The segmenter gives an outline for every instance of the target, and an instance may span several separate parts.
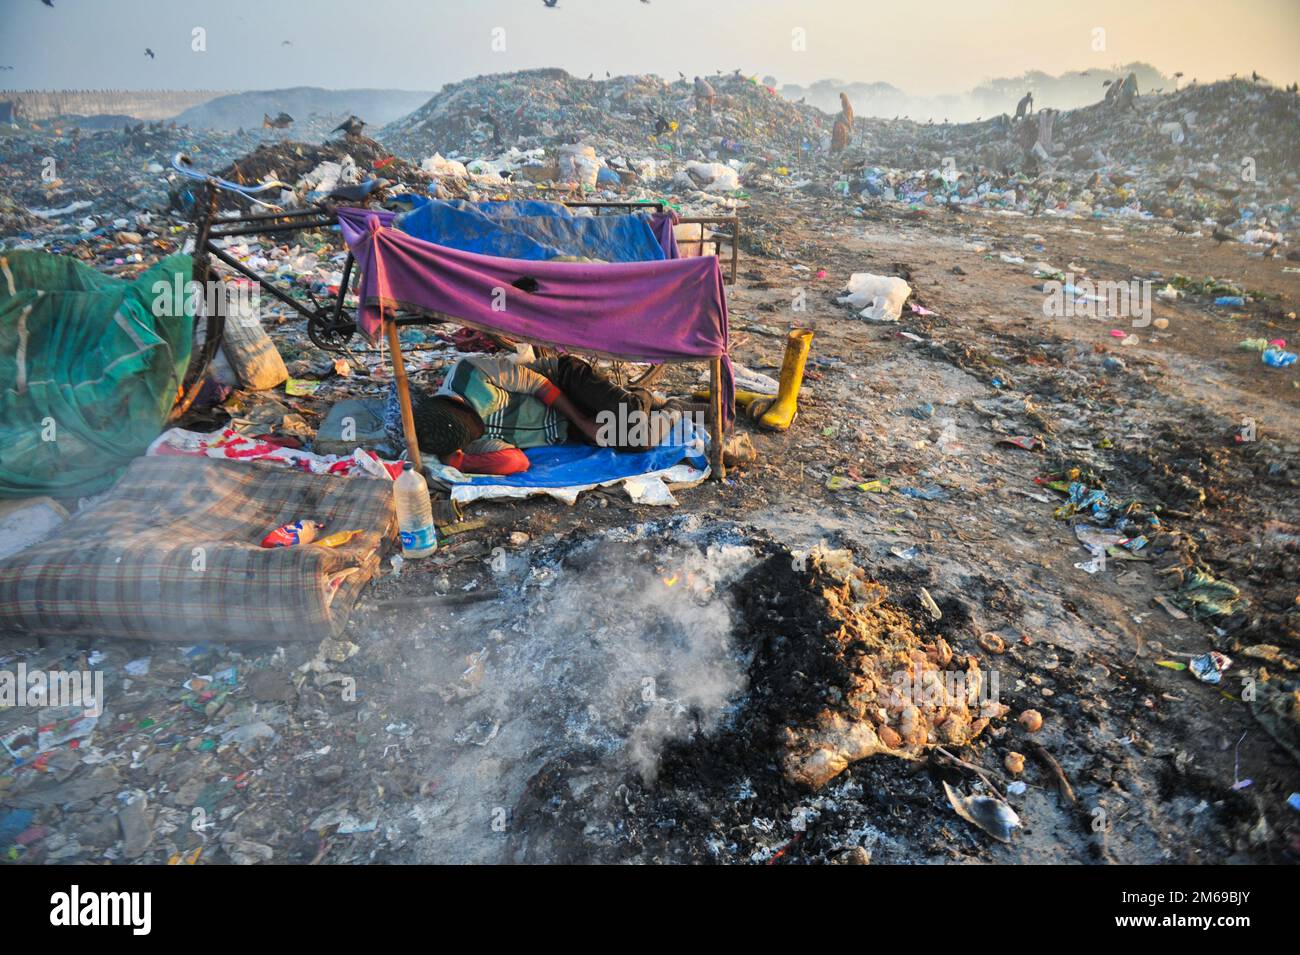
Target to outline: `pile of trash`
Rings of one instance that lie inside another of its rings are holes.
[[[626,186],[659,180],[664,187],[681,174],[693,187],[711,193],[738,192],[737,166],[757,163],[786,166],[811,158],[824,145],[829,118],[816,109],[784,100],[773,90],[739,74],[706,77],[703,88],[684,77],[673,83],[652,75],[578,79],[557,68],[484,76],[448,85],[421,108],[384,128],[378,137],[400,155],[424,161],[427,172],[493,175],[536,182],[578,183],[588,189]],[[682,164],[703,161],[691,170]],[[520,104],[507,110],[501,104]]]
[[[376,127],[395,120],[418,107],[430,96],[427,92],[391,89],[324,89],[316,87],[295,88],[238,92],[219,96],[190,107],[176,117],[178,122],[201,129],[229,131],[263,128],[286,131],[295,140],[317,142],[325,140],[336,133],[336,127],[354,114]]]
[[[287,140],[264,142],[253,151],[215,172],[218,177],[246,186],[276,179],[292,186],[292,190],[283,192],[277,199],[281,207],[292,208],[307,204],[339,187],[354,185],[370,179],[383,179],[415,191],[425,192],[429,184],[429,177],[413,165],[393,155],[377,142],[361,134],[337,137],[319,144]],[[224,194],[222,200],[234,207],[238,201]],[[178,193],[193,188],[187,183],[178,185]]]
[[[986,678],[975,657],[957,654],[941,635],[928,640],[915,631],[909,614],[886,603],[887,590],[854,565],[851,552],[817,547],[806,558],[825,578],[823,593],[829,615],[842,624],[828,636],[833,656],[844,669],[842,692],[830,695],[834,701],[807,723],[789,728],[784,732],[782,766],[789,780],[818,790],[853,762],[879,753],[915,759],[933,745],[965,746],[977,738],[993,719],[1003,718],[1009,711],[984,684]],[[934,621],[942,618],[942,612],[927,592],[922,601]]]
[[[199,168],[215,168],[245,154],[259,142],[255,135],[198,132],[169,123],[143,123],[88,132],[76,125],[64,125],[58,120],[22,128],[0,140],[0,239],[5,245],[38,247],[50,252],[71,252],[84,259],[95,259],[104,270],[134,264],[142,267],[158,257],[178,250],[174,240],[182,226],[156,220],[167,213],[176,176],[168,162],[177,151],[191,155]],[[138,234],[155,225],[160,245],[139,242]]]
[[[10,235],[20,233],[28,233],[41,228],[44,224],[43,220],[31,213],[7,195],[0,195],[0,235]]]
[[[1003,842],[1021,825],[1018,811],[992,786],[967,797],[955,787],[927,786],[918,770],[950,759],[949,747],[990,753],[1022,743],[1029,749],[1044,720],[1037,711],[1023,710],[1012,727],[993,660],[1007,648],[960,632],[962,624],[922,597],[918,608],[907,607],[861,568],[852,552],[820,546],[796,553],[744,528],[715,524],[707,531],[715,561],[724,540],[751,556],[727,586],[735,617],[732,655],[746,666],[743,680],[725,683],[730,699],[719,719],[705,720],[681,687],[660,676],[654,680],[655,697],[624,709],[639,715],[662,707],[661,726],[690,712],[698,728],[694,733],[660,733],[655,764],[618,767],[618,758],[592,745],[585,735],[534,773],[512,812],[511,861],[744,861],[772,864],[797,846],[801,857],[828,860],[876,840],[869,806],[863,804],[864,777],[888,786],[895,772],[910,792],[929,791],[925,820],[917,820],[915,839],[946,830],[954,814]],[[664,545],[654,564],[668,592],[655,606],[672,606],[675,587],[698,586]],[[1024,757],[1012,750],[1007,755],[1008,795],[1025,813]],[[638,527],[659,543],[664,529],[652,523]],[[716,665],[705,682],[714,687],[724,685]]]
[[[1295,155],[1300,148],[1300,98],[1290,92],[1240,79],[1125,100],[1118,97],[1076,110],[1041,109],[1016,120],[1007,114],[958,125],[856,117],[845,149],[831,142],[834,117],[802,103],[791,103],[756,81],[737,73],[705,77],[705,96],[690,78],[670,82],[651,75],[580,80],[557,68],[484,76],[447,86],[420,109],[382,129],[379,139],[438,179],[462,182],[483,176],[499,188],[549,184],[640,196],[673,190],[744,199],[746,188],[838,193],[857,203],[884,201],[923,207],[975,207],[1035,214],[1156,219],[1229,230],[1215,235],[1274,247],[1297,222]],[[1249,150],[1239,142],[1240,129],[1249,129]]]
[[[423,107],[384,128],[379,138],[401,154],[426,156],[435,152],[480,154],[509,147],[553,146],[574,141],[611,141],[620,145],[649,144],[664,152],[674,152],[678,142],[698,146],[704,137],[731,153],[810,150],[819,142],[827,117],[816,109],[786,101],[770,89],[738,74],[705,78],[716,95],[712,107],[696,108],[694,84],[685,78],[672,83],[653,75],[622,76],[604,80],[576,78],[556,68],[489,75],[447,85]],[[677,127],[657,136],[656,121],[661,117]],[[520,104],[508,110],[502,105]]]
[[[89,133],[54,123],[0,140],[0,247],[41,249],[73,256],[111,275],[135,275],[165,256],[180,251],[203,194],[202,185],[177,174],[170,163],[177,152],[190,157],[194,168],[243,185],[278,179],[291,187],[264,197],[284,208],[298,208],[320,199],[336,188],[383,178],[393,191],[429,192],[432,177],[363,136],[339,136],[320,144],[269,138],[259,133],[200,132],[163,123]],[[247,209],[248,204],[223,191],[218,197],[222,210]],[[442,183],[439,194],[450,199],[467,194],[453,183]],[[236,243],[235,253],[242,261],[262,247]],[[290,253],[293,244],[265,247],[270,254]],[[309,268],[298,276],[306,286],[314,281]]]
[[[1294,158],[1300,148],[1300,97],[1280,89],[1235,79],[1160,95],[1139,96],[1130,110],[1105,102],[1069,111],[1042,110],[1017,121],[1005,115],[967,124],[918,124],[907,120],[857,119],[857,140],[844,153],[837,190],[864,199],[880,198],[915,204],[990,207],[1038,213],[1185,220],[1237,230],[1235,237],[1268,244],[1274,232],[1296,225],[1297,173]]]
[[[176,239],[193,217],[200,188],[171,169],[171,158],[178,153],[188,156],[196,169],[245,185],[278,178],[293,187],[270,198],[288,208],[310,203],[333,188],[380,177],[417,193],[429,190],[431,177],[363,135],[340,135],[319,144],[289,140],[258,130],[233,133],[196,130],[173,123],[128,123],[122,128],[87,131],[80,126],[53,121],[27,126],[0,140],[0,239],[7,246],[26,246],[73,254],[111,272],[122,266],[145,267],[158,257],[177,251]],[[225,193],[219,198],[224,209],[247,207]],[[465,192],[443,185],[445,198],[461,197]]]

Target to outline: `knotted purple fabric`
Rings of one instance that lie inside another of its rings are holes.
[[[677,259],[681,257],[680,252],[675,236],[675,227],[678,222],[678,215],[673,210],[666,210],[665,212],[653,214],[651,218],[651,228],[664,252],[667,259]]]
[[[578,350],[613,358],[659,363],[721,358],[724,417],[730,422],[734,408],[734,379],[728,353],[728,318],[722,272],[716,256],[647,262],[596,264],[527,261],[486,256],[427,243],[390,227],[393,213],[341,208],[337,213],[344,238],[355,258],[360,279],[357,325],[372,342],[381,335],[383,317],[400,306],[422,312],[442,312],[469,326],[553,348]]]

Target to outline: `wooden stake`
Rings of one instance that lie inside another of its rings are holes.
[[[711,420],[710,424],[712,445],[711,450],[711,463],[714,479],[720,481],[725,478],[725,466],[723,458],[724,431],[723,418],[723,400],[721,390],[721,358],[713,358],[710,362],[710,408]]]
[[[384,326],[392,358],[394,377],[400,408],[404,434],[408,451],[408,458],[416,470],[422,470],[422,462],[415,427],[409,389],[396,322],[389,318],[384,318]]]

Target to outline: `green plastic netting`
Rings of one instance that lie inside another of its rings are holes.
[[[186,293],[192,267],[189,255],[171,255],[131,282],[106,276],[71,258],[35,251],[12,251],[0,256],[0,498],[94,494],[110,486],[131,459],[140,455],[161,430],[190,360],[194,298]]]

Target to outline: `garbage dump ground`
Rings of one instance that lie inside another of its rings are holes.
[[[376,175],[443,199],[663,199],[682,215],[739,214],[740,269],[727,291],[731,358],[746,374],[779,378],[790,328],[814,332],[794,423],[777,433],[737,417],[757,454],[716,481],[671,487],[672,508],[639,503],[618,485],[584,491],[570,507],[548,497],[473,502],[445,525],[434,557],[393,561],[393,540],[343,630],[258,644],[197,632],[167,642],[0,635],[2,667],[106,673],[102,715],[69,711],[39,730],[21,708],[0,709],[0,847],[9,862],[748,862],[1294,863],[1300,856],[1300,578],[1297,204],[1300,109],[1295,93],[1237,80],[1059,113],[1043,132],[1041,116],[945,126],[856,117],[845,148],[829,152],[835,119],[739,75],[708,77],[717,98],[702,104],[693,81],[631,76],[589,81],[546,70],[465,80],[386,128],[317,143],[159,127],[79,134],[65,128],[8,130],[0,141],[4,244],[62,252],[128,279],[183,246],[195,199],[169,166],[174,151],[236,182],[283,179],[286,207]],[[308,451],[335,401],[387,395],[390,357],[356,338],[342,355],[319,350],[294,312],[263,295],[258,314],[284,363],[287,380],[257,392],[228,375],[179,424],[293,441]],[[297,297],[329,298],[341,283],[344,249],[335,232],[227,243],[237,260],[284,279]],[[430,387],[473,342],[452,324],[402,330],[412,382]],[[700,365],[673,365],[652,387],[675,397],[703,388]],[[54,143],[71,150],[53,181],[31,176]],[[871,291],[880,277],[907,283],[900,299]],[[96,502],[72,497],[52,504],[72,516]]]

